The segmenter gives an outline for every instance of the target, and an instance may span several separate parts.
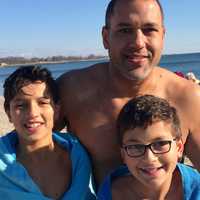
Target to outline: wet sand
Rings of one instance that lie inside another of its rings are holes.
[[[4,99],[1,95],[0,97],[0,135],[3,135],[13,130],[13,127],[11,123],[10,123],[4,110],[3,103],[4,103]]]

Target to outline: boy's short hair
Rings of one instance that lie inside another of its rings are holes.
[[[134,129],[138,127],[141,128],[146,128],[154,123],[158,122],[163,121],[167,123],[170,123],[172,128],[172,132],[175,137],[180,139],[181,138],[181,134],[180,121],[175,108],[171,106],[170,105],[166,100],[152,95],[143,95],[145,96],[140,96],[130,100],[121,110],[117,120],[117,128],[119,143],[122,145],[123,136],[126,131],[132,129]]]
[[[11,100],[15,97],[22,87],[23,87],[31,83],[38,81],[44,82],[46,84],[49,94],[52,98],[55,104],[56,103],[57,103],[59,99],[57,86],[55,81],[52,76],[50,71],[37,65],[27,65],[29,66],[24,66],[20,67],[16,70],[7,78],[6,79],[3,86],[4,88],[4,96],[5,100],[4,103],[4,107],[5,111],[6,111],[10,110],[10,104]]]

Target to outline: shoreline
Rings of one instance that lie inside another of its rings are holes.
[[[3,68],[10,67],[14,67],[28,65],[32,65],[49,64],[60,64],[74,62],[90,61],[107,60],[110,58],[106,55],[103,55],[99,57],[98,56],[93,58],[89,58],[85,57],[72,59],[66,59],[54,61],[40,61],[20,63],[16,63],[10,64],[6,63],[6,61],[0,62],[0,69]],[[193,51],[189,52],[180,52],[168,53],[162,54],[163,59],[165,57],[175,56],[188,55],[188,56],[193,54],[197,55],[198,53],[200,56],[200,52],[198,51],[191,52]],[[38,59],[40,59],[39,57]]]
[[[53,61],[47,61],[31,62],[30,63],[28,62],[29,63],[9,64],[3,63],[3,65],[0,65],[0,70],[1,68],[12,67],[22,66],[31,65],[36,65],[51,64],[62,64],[67,63],[80,62],[93,61],[104,60],[109,58],[107,57],[104,57],[100,58],[89,59],[73,60],[69,60]]]

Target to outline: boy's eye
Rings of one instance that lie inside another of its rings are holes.
[[[16,106],[15,107],[19,109],[20,109],[26,106],[25,105],[24,103],[18,103],[14,105]]]
[[[43,99],[45,100],[40,100],[39,103],[41,105],[46,105],[50,104],[50,99]]]
[[[23,107],[23,104],[17,104],[16,107],[19,108]]]
[[[136,144],[134,145],[130,145],[126,147],[130,150],[140,150],[144,148],[144,145],[140,144]]]
[[[152,145],[154,149],[162,149],[169,146],[170,141],[159,141],[152,144]]]
[[[169,143],[169,141],[157,141],[159,142],[155,142],[154,145],[161,146],[163,146]]]

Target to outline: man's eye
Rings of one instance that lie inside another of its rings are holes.
[[[144,28],[143,31],[145,34],[149,34],[154,32],[158,32],[158,30],[157,29],[152,27],[153,28]]]
[[[117,32],[122,33],[131,33],[131,29],[129,28],[122,28],[124,29],[119,29],[119,31]]]

